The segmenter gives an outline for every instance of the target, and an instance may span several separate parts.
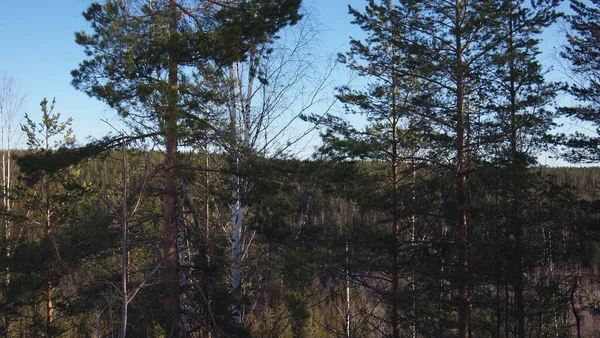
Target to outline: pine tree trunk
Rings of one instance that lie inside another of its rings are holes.
[[[399,212],[398,208],[399,200],[398,192],[399,187],[398,158],[399,151],[398,146],[398,124],[399,120],[398,113],[397,91],[398,87],[396,65],[393,61],[391,65],[392,89],[392,100],[391,104],[392,114],[391,127],[392,129],[390,137],[392,142],[391,156],[392,196],[392,218],[393,244],[392,253],[393,257],[392,278],[392,306],[391,321],[393,333],[393,338],[400,338],[400,325],[399,314],[400,312],[398,300],[399,296],[400,270],[399,268],[400,260],[399,246],[401,241],[400,234]],[[390,55],[392,59],[396,56],[396,51],[395,46],[391,44],[389,50]],[[390,11],[393,7],[392,0],[387,0],[387,6]],[[391,31],[394,32],[394,27],[390,27]]]
[[[456,112],[457,116],[456,135],[457,164],[456,187],[457,198],[459,214],[458,217],[459,237],[458,242],[459,247],[458,262],[462,276],[458,279],[458,338],[467,338],[469,335],[469,326],[470,322],[469,315],[470,307],[468,279],[470,278],[469,273],[469,241],[468,237],[469,223],[467,206],[468,200],[467,194],[468,174],[467,149],[466,138],[465,89],[463,63],[462,25],[461,24],[465,9],[466,4],[464,0],[456,0],[456,28],[455,32],[456,46]]]
[[[516,106],[514,92],[514,81],[511,84],[511,107],[511,142],[512,164],[511,162],[512,171],[511,175],[513,183],[511,214],[513,230],[515,241],[514,248],[516,259],[514,263],[516,271],[514,277],[515,299],[517,326],[517,338],[525,338],[525,308],[524,303],[523,256],[524,252],[523,247],[523,230],[519,215],[519,204],[522,199],[519,186],[523,180],[517,157],[516,132]]]
[[[127,240],[128,230],[127,207],[127,179],[128,171],[127,150],[126,141],[123,141],[122,148],[123,155],[122,164],[123,168],[122,187],[122,208],[121,212],[122,232],[122,241],[121,245],[122,253],[122,272],[121,270],[122,278],[121,282],[122,292],[122,309],[119,338],[126,338],[128,307],[129,300],[128,295],[127,283],[128,277],[128,253]]]
[[[211,196],[210,189],[210,178],[208,170],[205,173],[205,181],[203,213],[204,219],[204,250],[205,263],[208,268],[211,262],[210,237],[210,200]],[[208,143],[206,140],[205,145],[205,153],[204,164],[206,169],[210,168],[209,167],[209,162]]]
[[[392,151],[394,158],[392,161],[392,166],[393,196],[392,200],[393,206],[393,225],[393,244],[392,252],[393,256],[392,279],[392,306],[391,321],[393,332],[393,338],[400,338],[399,304],[398,304],[400,275],[399,266],[400,261],[399,256],[400,232],[398,205],[398,164],[396,160],[397,154],[397,134],[396,125],[394,122],[393,127],[393,140]]]
[[[169,85],[168,107],[164,117],[165,123],[164,135],[166,143],[165,164],[165,189],[163,193],[163,209],[164,225],[163,252],[165,295],[165,306],[167,318],[166,328],[168,337],[177,337],[181,335],[180,330],[181,310],[178,256],[177,247],[178,215],[177,208],[177,177],[175,169],[175,158],[177,153],[178,137],[177,132],[178,110],[178,73],[177,50],[169,50],[169,59],[168,82]],[[169,0],[169,24],[171,35],[170,39],[177,39],[178,15],[176,0]],[[177,45],[173,42],[172,47]]]
[[[510,137],[511,169],[512,189],[511,218],[515,242],[514,249],[517,262],[513,262],[516,269],[514,285],[517,322],[517,338],[525,338],[525,313],[523,293],[524,292],[523,269],[523,231],[519,215],[519,203],[521,203],[520,188],[523,179],[521,173],[524,164],[519,163],[517,139],[517,116],[518,110],[516,102],[517,100],[517,91],[516,86],[517,76],[515,72],[515,62],[514,35],[513,10],[511,5],[510,12],[508,37],[508,45],[510,84],[509,92],[510,96]]]
[[[203,222],[204,232],[204,248],[205,270],[210,271],[211,260],[210,237],[210,200],[211,196],[210,189],[210,178],[208,169],[205,173],[205,186],[204,195],[203,214],[204,218]],[[205,272],[204,284],[205,282],[207,308],[210,313],[212,304],[212,295],[210,289],[213,282],[212,276]],[[209,167],[209,163],[208,142],[206,139],[204,148],[205,152],[204,165],[207,170]],[[208,319],[206,330],[206,338],[212,338],[212,322]]]
[[[54,320],[53,294],[53,288],[52,284],[49,280],[46,284],[45,295],[46,293],[46,333],[49,338],[51,336],[51,332],[52,324]],[[45,209],[45,219],[46,235],[49,237],[53,236],[52,222],[51,217],[52,213],[51,213],[50,190],[49,185],[48,178],[44,178],[43,183],[44,187]],[[49,145],[47,143],[45,148],[49,149]]]

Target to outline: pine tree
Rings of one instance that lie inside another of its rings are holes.
[[[339,60],[365,80],[365,89],[341,87],[337,96],[344,105],[348,114],[364,115],[368,124],[364,127],[355,127],[340,118],[330,115],[323,117],[313,116],[309,119],[326,129],[322,136],[324,143],[320,150],[328,159],[345,161],[364,160],[385,163],[385,172],[381,178],[385,183],[381,186],[374,185],[369,187],[371,197],[379,195],[384,201],[379,207],[388,212],[390,219],[385,248],[388,263],[385,273],[389,275],[389,295],[383,299],[389,307],[389,322],[392,337],[400,337],[402,333],[402,315],[409,303],[401,301],[401,280],[405,274],[404,259],[401,254],[408,229],[403,227],[407,211],[402,202],[409,198],[402,195],[403,178],[411,176],[406,174],[416,169],[405,164],[412,162],[417,164],[425,146],[420,144],[432,131],[424,122],[422,109],[414,103],[427,94],[427,86],[418,75],[413,74],[408,65],[410,61],[410,49],[413,44],[414,34],[411,30],[418,19],[412,8],[406,4],[394,5],[391,1],[379,2],[370,0],[363,13],[350,7],[350,12],[354,18],[353,23],[360,26],[367,35],[364,41],[352,39],[350,52],[339,55]]]
[[[484,126],[479,138],[482,148],[486,150],[486,155],[503,176],[502,181],[507,187],[506,205],[507,232],[512,240],[512,254],[504,259],[510,260],[505,266],[510,267],[507,277],[514,288],[515,310],[518,337],[525,337],[526,306],[525,297],[527,282],[524,277],[527,247],[526,233],[535,230],[525,229],[526,224],[532,223],[524,218],[525,211],[521,209],[528,197],[524,193],[530,186],[534,179],[529,169],[535,162],[535,154],[544,147],[550,129],[553,125],[551,112],[546,109],[556,95],[557,85],[546,83],[542,67],[537,59],[540,31],[554,23],[558,15],[555,10],[558,5],[558,1],[549,0],[537,2],[532,7],[523,1],[504,1],[501,18],[495,32],[500,40],[496,47],[490,52],[491,62],[495,67],[491,75],[492,89],[488,106],[491,114],[482,118]],[[497,324],[497,334],[501,327]],[[497,241],[506,240],[497,237]]]
[[[566,16],[571,28],[567,35],[567,43],[560,55],[570,62],[570,67],[573,74],[573,83],[568,87],[568,91],[581,103],[574,107],[566,107],[561,110],[568,116],[576,118],[585,123],[589,123],[595,129],[591,135],[577,132],[569,137],[565,143],[571,150],[566,153],[566,157],[571,161],[589,163],[600,162],[600,113],[599,109],[600,101],[600,25],[600,1],[596,0],[586,1],[571,0],[571,8],[575,14]]]
[[[62,185],[68,185],[72,179],[68,168],[62,171],[54,173],[46,172],[36,179],[39,191],[31,194],[29,203],[35,211],[44,227],[44,237],[52,243],[55,264],[53,264],[53,269],[64,270],[66,265],[61,256],[61,251],[57,242],[56,233],[61,227],[66,217],[71,195]],[[26,123],[21,127],[27,138],[27,144],[30,150],[42,156],[48,155],[60,148],[73,147],[75,140],[71,127],[72,119],[68,118],[65,122],[60,120],[61,113],[54,113],[55,99],[48,106],[48,102],[45,98],[40,104],[42,113],[41,122],[37,123],[25,114]],[[45,334],[50,337],[55,335],[54,331],[55,311],[53,296],[54,290],[59,279],[55,276],[47,278],[43,291],[45,295],[46,311]]]
[[[93,3],[84,15],[91,24],[93,33],[79,32],[76,36],[77,43],[83,46],[88,57],[72,74],[75,87],[105,102],[125,118],[140,132],[159,136],[165,151],[165,159],[162,167],[164,174],[163,209],[164,224],[163,255],[165,290],[165,308],[168,316],[167,329],[168,336],[179,336],[181,316],[177,239],[178,201],[178,146],[183,142],[187,132],[184,126],[192,120],[204,130],[218,128],[210,121],[203,120],[203,109],[210,109],[212,104],[226,102],[228,94],[222,95],[217,88],[211,87],[216,78],[222,77],[224,66],[244,59],[255,43],[275,34],[280,28],[299,19],[297,12],[300,0],[248,2],[244,1],[221,2],[199,1],[192,5],[174,0],[166,2],[131,3],[107,0],[103,5]]]
[[[476,137],[479,131],[474,123],[488,95],[486,91],[488,85],[485,81],[485,75],[491,70],[486,56],[500,42],[496,33],[500,13],[502,13],[501,2],[486,0],[473,1],[459,0],[453,1],[435,0],[433,1],[409,1],[419,10],[420,22],[418,28],[420,39],[415,50],[416,59],[415,68],[426,74],[425,79],[436,86],[435,95],[423,103],[430,107],[428,118],[442,136],[439,146],[446,149],[445,154],[442,158],[443,167],[452,167],[452,172],[448,171],[447,175],[452,175],[454,182],[454,197],[450,202],[452,206],[447,214],[449,224],[454,224],[453,233],[457,234],[455,260],[450,269],[450,282],[456,287],[457,293],[456,301],[458,337],[465,338],[470,335],[471,293],[472,285],[474,281],[470,263],[470,234],[472,230],[470,185],[469,176],[476,169],[475,164],[478,155]]]

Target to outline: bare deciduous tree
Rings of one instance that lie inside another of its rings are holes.
[[[297,25],[288,27],[282,31],[278,40],[257,43],[251,48],[246,61],[233,63],[228,70],[228,109],[230,120],[229,130],[232,140],[229,144],[231,194],[232,235],[231,240],[231,285],[234,295],[239,295],[242,279],[242,260],[247,256],[245,252],[255,234],[247,234],[248,225],[244,221],[244,212],[247,207],[243,202],[249,184],[240,179],[239,173],[244,171],[247,160],[244,156],[250,154],[262,157],[275,158],[290,152],[297,152],[298,144],[308,136],[315,127],[297,128],[303,114],[310,110],[321,110],[322,115],[331,108],[334,101],[326,90],[329,86],[334,68],[334,64],[316,57],[319,30],[311,19],[306,19]],[[245,315],[236,305],[232,305],[232,317],[235,323],[241,324]]]
[[[2,220],[3,234],[6,245],[5,253],[6,257],[11,256],[11,251],[15,249],[10,244],[12,225],[7,215],[11,211],[13,203],[10,192],[13,166],[12,151],[16,139],[20,117],[23,113],[24,105],[26,96],[22,91],[14,78],[3,72],[0,78],[0,143],[2,179],[2,203],[3,213]],[[8,315],[5,315],[2,325],[8,337],[10,324]],[[10,272],[8,267],[5,267],[5,286],[8,287],[10,280]]]

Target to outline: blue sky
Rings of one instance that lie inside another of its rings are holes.
[[[45,96],[50,100],[55,96],[57,101],[56,108],[65,117],[69,116],[74,118],[73,127],[80,141],[84,141],[88,134],[99,138],[109,127],[100,122],[100,118],[106,118],[105,110],[102,104],[82,93],[75,90],[70,84],[71,78],[70,73],[84,57],[82,50],[74,43],[74,31],[86,28],[86,23],[80,13],[88,6],[88,1],[78,0],[61,0],[59,1],[10,1],[3,4],[3,9],[0,13],[0,41],[2,45],[0,52],[0,71],[14,78],[28,98],[23,112],[30,114],[35,120],[40,114],[39,103]]]
[[[56,97],[56,110],[73,119],[73,128],[79,141],[84,142],[88,136],[99,138],[113,129],[102,119],[118,126],[118,120],[114,113],[98,101],[81,92],[76,91],[70,84],[71,78],[70,73],[85,57],[81,49],[74,41],[74,32],[89,29],[88,25],[81,15],[92,1],[88,0],[32,0],[28,1],[6,1],[0,13],[0,74],[4,72],[15,79],[27,97],[24,112],[35,118],[39,115],[39,103],[45,96],[49,99]],[[347,12],[348,4],[360,9],[365,6],[366,0],[305,0],[305,5],[312,13],[322,31],[321,39],[323,48],[320,52],[328,56],[347,49],[350,35],[356,37],[362,35],[358,28],[350,24],[351,17]],[[542,58],[547,63],[553,63],[551,55],[554,48],[560,44],[560,34],[556,30],[545,33],[544,54]],[[557,79],[563,77],[559,72],[553,72],[553,78]],[[563,10],[568,7],[564,3]],[[340,84],[346,80],[340,79]]]
[[[71,78],[70,71],[76,68],[85,57],[81,49],[74,41],[74,32],[89,29],[88,25],[81,15],[92,1],[88,0],[31,0],[29,1],[7,1],[0,12],[0,74],[5,73],[16,80],[22,92],[28,96],[24,111],[35,118],[39,112],[39,103],[45,96],[49,99],[56,97],[56,110],[61,112],[64,117],[73,117],[73,128],[80,142],[85,141],[87,136],[101,137],[113,129],[101,120],[107,120],[112,123],[118,123],[114,113],[98,101],[74,89],[70,84]],[[363,0],[343,1],[330,1],[308,0],[307,5],[314,10],[316,20],[328,23],[321,25],[323,32],[322,40],[329,51],[323,51],[333,55],[335,49],[346,45],[352,28],[347,10],[348,2],[362,6]]]

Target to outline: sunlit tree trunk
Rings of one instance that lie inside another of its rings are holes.
[[[231,135],[230,164],[231,206],[231,222],[232,226],[231,245],[231,271],[230,276],[232,292],[234,296],[233,304],[231,306],[231,314],[233,322],[239,325],[242,323],[242,314],[239,305],[241,278],[240,264],[242,253],[242,239],[243,207],[240,194],[239,159],[239,135],[238,116],[240,94],[237,87],[237,82],[241,81],[232,66],[229,70],[229,74],[231,83],[230,92],[230,131]]]
[[[346,305],[344,317],[344,322],[346,338],[350,338],[351,326],[351,316],[350,307],[351,303],[350,294],[350,265],[349,267],[350,262],[349,251],[348,235],[348,231],[346,228],[345,245],[346,272],[345,289],[345,299]]]
[[[243,314],[239,306],[241,281],[242,277],[240,265],[243,257],[243,247],[244,205],[242,199],[242,193],[243,182],[240,177],[241,154],[251,150],[251,114],[252,98],[254,94],[253,87],[256,77],[258,58],[256,51],[256,45],[250,49],[248,60],[248,69],[246,75],[242,74],[242,65],[239,61],[229,68],[230,88],[230,130],[232,147],[230,151],[231,185],[231,204],[232,226],[231,249],[231,285],[234,297],[234,303],[231,307],[232,320],[238,325],[242,325]]]

